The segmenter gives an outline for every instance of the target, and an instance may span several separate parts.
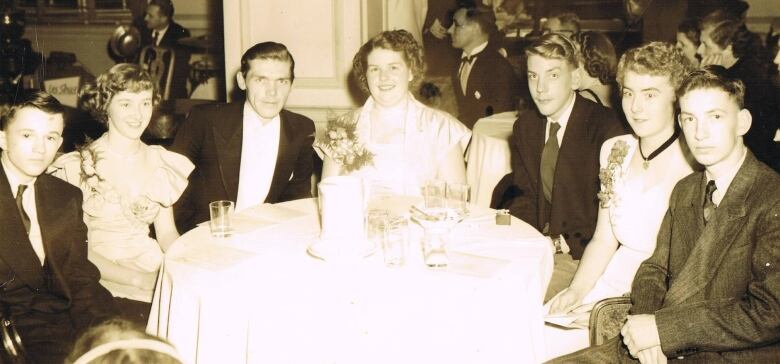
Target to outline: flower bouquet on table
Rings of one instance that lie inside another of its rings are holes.
[[[357,120],[347,115],[346,116],[329,118],[326,130],[322,138],[317,142],[317,146],[321,149],[335,162],[341,166],[343,172],[347,174],[359,170],[365,166],[372,165],[374,154],[368,150],[365,146],[359,139],[356,131],[357,127]]]

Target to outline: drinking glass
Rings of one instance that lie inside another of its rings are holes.
[[[446,186],[446,198],[448,206],[458,211],[460,214],[465,215],[468,213],[468,205],[470,201],[470,191],[471,193],[470,185],[466,184],[448,183]]]
[[[441,180],[433,180],[426,183],[423,187],[423,193],[425,208],[440,208],[445,207],[446,186],[446,182]]]
[[[406,217],[400,216],[396,216],[389,219],[382,244],[384,255],[384,261],[386,266],[391,267],[402,267],[405,263],[405,258],[408,242],[408,221]]]
[[[234,211],[234,201],[219,200],[218,201],[214,201],[209,204],[210,216],[210,228],[212,236],[220,238],[229,237],[233,234],[233,229],[231,223],[231,217]]]
[[[390,215],[388,210],[378,209],[373,209],[366,212],[365,233],[366,239],[374,248],[381,245],[386,234],[386,231]]]

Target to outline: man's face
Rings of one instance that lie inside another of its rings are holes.
[[[22,183],[26,183],[44,172],[54,159],[56,153],[62,142],[62,133],[64,125],[63,116],[59,114],[50,114],[33,107],[26,107],[17,111],[13,118],[6,126],[5,130],[0,131],[0,146],[3,150],[2,155],[3,162]]]
[[[140,138],[150,121],[153,109],[153,104],[152,99],[153,95],[151,89],[138,92],[133,92],[123,91],[119,92],[112,97],[107,109],[109,128],[110,133],[123,136],[125,138],[133,140]]]
[[[674,128],[675,108],[674,110],[675,91],[669,80],[669,76],[657,76],[637,73],[628,69],[624,76],[622,92],[622,105],[624,113],[635,134],[643,139],[661,134],[665,135]]]
[[[245,77],[240,71],[237,76],[237,81],[239,88],[246,91],[246,98],[256,113],[261,117],[265,119],[271,119],[278,115],[285,104],[291,90],[292,82],[289,62],[270,59],[254,59],[249,61],[250,67]]]
[[[161,30],[166,27],[169,21],[168,17],[161,14],[159,6],[155,5],[149,5],[147,8],[144,20],[146,24],[148,29],[155,30]]]
[[[696,89],[688,92],[680,98],[681,113],[679,118],[679,122],[689,147],[696,160],[709,170],[727,170],[736,165],[739,161],[745,148],[742,141],[742,136],[749,130],[751,123],[751,117],[748,110],[739,108],[736,102],[729,94],[722,90],[714,88]]]
[[[570,99],[574,96],[574,91],[579,85],[579,75],[576,68],[568,64],[565,60],[555,59],[550,59],[534,54],[528,55],[528,70],[527,70],[529,89],[532,97],[537,107],[542,114],[551,118],[557,120]]]
[[[479,31],[479,25],[474,22],[468,21],[466,17],[467,9],[458,9],[453,16],[453,23],[447,32],[451,35],[452,41],[452,47],[459,49],[463,49],[469,46],[474,42]]]

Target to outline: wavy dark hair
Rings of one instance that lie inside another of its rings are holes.
[[[584,31],[575,35],[575,41],[580,45],[581,60],[583,67],[590,76],[598,79],[601,84],[610,84],[615,81],[617,62],[618,62],[616,50],[609,38],[603,33],[595,31]]]
[[[361,89],[368,94],[370,94],[366,77],[368,56],[374,49],[385,49],[399,52],[410,71],[413,77],[408,89],[415,90],[419,87],[424,75],[426,67],[422,48],[408,31],[404,30],[392,30],[390,31],[383,31],[372,38],[361,47],[353,59],[353,65],[352,72]]]
[[[152,90],[153,99],[153,105],[157,105],[161,98],[156,84],[148,72],[142,69],[138,64],[121,63],[115,65],[97,78],[94,84],[87,84],[83,86],[79,93],[80,106],[91,113],[97,120],[104,124],[108,122],[107,110],[112,99],[119,92],[126,91],[135,93],[143,91]]]
[[[43,91],[37,90],[26,90],[15,94],[11,104],[6,106],[0,106],[0,130],[5,131],[10,123],[14,120],[17,112],[24,108],[28,107],[37,109],[49,114],[64,114],[65,108],[55,97]]]

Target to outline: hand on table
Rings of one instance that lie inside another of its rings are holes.
[[[568,313],[577,307],[581,305],[584,296],[577,291],[570,288],[568,288],[562,292],[551,299],[549,314],[564,314]]]
[[[654,315],[644,314],[640,315],[629,315],[626,322],[621,329],[621,333],[623,337],[623,341],[628,348],[631,355],[636,358],[639,352],[646,349],[657,346],[660,348],[660,340]]]
[[[667,358],[661,349],[660,345],[641,350],[637,354],[637,359],[643,364],[667,364]]]

